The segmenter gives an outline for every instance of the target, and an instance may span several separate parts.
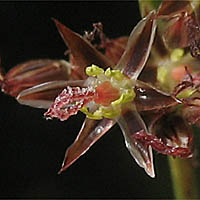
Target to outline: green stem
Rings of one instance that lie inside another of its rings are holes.
[[[174,195],[176,199],[199,199],[198,192],[198,188],[196,180],[195,172],[195,168],[192,166],[191,159],[186,159],[174,158],[170,156],[168,157],[171,174],[173,185],[174,191]]]

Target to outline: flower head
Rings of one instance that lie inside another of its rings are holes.
[[[193,137],[190,125],[199,121],[199,69],[199,27],[198,13],[195,8],[200,5],[189,1],[180,2],[164,0],[159,7],[148,2],[139,1],[143,17],[128,37],[123,37],[116,39],[108,39],[103,33],[101,24],[97,23],[91,33],[87,32],[84,37],[72,31],[57,20],[53,19],[64,41],[70,50],[69,61],[64,67],[65,75],[61,69],[58,74],[48,79],[37,79],[42,73],[34,73],[43,69],[43,65],[36,67],[30,68],[30,63],[25,63],[25,69],[21,65],[13,69],[14,73],[10,72],[1,79],[2,89],[10,87],[12,80],[17,76],[21,80],[20,89],[13,95],[14,88],[6,92],[14,96],[20,103],[35,107],[49,109],[45,114],[45,118],[58,118],[63,121],[80,111],[87,116],[75,142],[67,149],[60,173],[66,169],[83,154],[117,122],[120,127],[124,136],[126,146],[135,160],[151,177],[155,176],[153,164],[152,148],[160,153],[189,159],[193,154]],[[100,44],[94,46],[93,41],[96,36],[100,37]],[[32,78],[37,81],[27,86],[26,82],[32,82]],[[182,31],[178,40],[176,33]],[[105,54],[101,53],[100,49],[105,49]],[[21,74],[28,74],[22,77]]]

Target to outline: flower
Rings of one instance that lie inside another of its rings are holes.
[[[47,119],[56,117],[63,121],[80,111],[86,114],[86,118],[80,131],[74,143],[67,149],[60,173],[66,169],[82,155],[102,136],[116,123],[118,123],[124,136],[126,146],[135,160],[151,177],[155,177],[153,162],[152,148],[160,153],[187,158],[192,157],[193,143],[192,129],[189,125],[198,122],[199,116],[199,90],[199,74],[197,69],[199,54],[199,30],[198,13],[195,8],[200,5],[193,2],[164,1],[156,10],[157,5],[141,1],[140,6],[144,17],[133,30],[128,38],[109,39],[103,34],[101,24],[94,24],[94,31],[90,33],[86,32],[84,37],[72,31],[55,19],[53,19],[63,39],[70,51],[69,62],[53,61],[57,64],[63,63],[64,67],[58,67],[58,74],[49,78],[47,72],[44,73],[44,79],[40,78],[43,70],[48,68],[45,60],[40,60],[38,67],[34,61],[32,68],[29,62],[15,67],[7,74],[1,78],[2,90],[11,95],[16,97],[19,103],[35,107],[49,109],[45,114]],[[92,45],[94,37],[100,37],[100,45]],[[178,27],[183,31],[179,39],[175,41]],[[101,53],[101,49],[105,49],[105,54]],[[15,91],[16,85],[20,88]]]

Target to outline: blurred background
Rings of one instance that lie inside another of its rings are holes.
[[[0,194],[0,198],[64,198],[68,199],[81,198],[90,198],[94,199],[101,198],[108,199],[125,198],[134,199],[138,198],[147,199],[166,199],[173,198],[170,176],[166,157],[158,154],[154,152],[155,160],[156,179],[152,179],[145,174],[144,170],[139,167],[129,153],[125,146],[122,134],[118,126],[114,127],[105,135],[84,155],[78,160],[66,171],[60,175],[57,174],[61,166],[66,148],[73,142],[76,137],[84,119],[84,115],[80,113],[76,116],[71,117],[68,121],[62,122],[55,120],[46,121],[43,116],[45,110],[32,108],[18,104],[14,98],[1,93],[0,98]],[[125,35],[129,35],[131,31],[140,19],[140,15],[137,1],[129,2],[91,2],[86,2],[9,2],[0,2],[0,54],[2,61],[2,65],[6,72],[15,65],[31,59],[45,58],[58,59],[66,59],[64,53],[67,48],[61,38],[51,18],[52,17],[57,19],[74,31],[82,35],[85,30],[93,30],[92,23],[102,22],[104,26],[104,33],[110,38],[114,38]]]

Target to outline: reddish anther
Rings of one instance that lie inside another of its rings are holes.
[[[143,131],[142,131],[135,133],[133,136],[134,139],[139,142],[147,146],[150,146],[155,150],[160,153],[169,155],[173,156],[177,156],[183,158],[188,158],[192,156],[192,153],[190,149],[189,148],[179,147],[173,147],[166,144],[160,139],[155,136],[156,135],[151,135],[147,134]]]
[[[84,105],[93,100],[95,95],[95,91],[91,88],[70,87],[69,87],[69,86],[61,92],[55,100],[55,101],[44,115],[48,118],[54,118],[52,117],[58,118],[62,121],[66,120],[72,115],[73,115],[77,114],[78,110],[80,110]]]

